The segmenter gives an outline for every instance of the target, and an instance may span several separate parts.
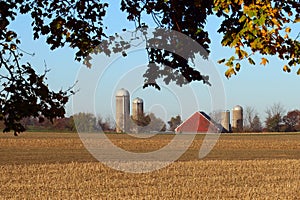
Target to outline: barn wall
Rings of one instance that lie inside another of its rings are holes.
[[[198,112],[197,112],[194,114],[178,127],[177,127],[175,131],[178,132],[187,132],[200,133],[213,132],[217,132],[217,128],[206,118]]]

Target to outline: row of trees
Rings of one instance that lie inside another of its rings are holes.
[[[98,130],[102,130],[107,132],[111,132],[115,131],[115,125],[113,120],[109,117],[104,118],[100,116],[96,117],[90,113],[79,113],[72,116],[63,118],[56,118],[52,120],[52,122],[48,119],[42,116],[38,117],[33,116],[22,119],[20,122],[24,127],[26,131],[48,131],[71,132],[76,132],[77,129],[88,132],[93,132]],[[4,128],[6,126],[1,122],[0,128]]]
[[[270,132],[291,132],[300,131],[300,110],[297,110],[297,109],[286,112],[283,105],[279,103],[276,103],[266,109],[265,114],[266,112],[265,126],[263,126],[263,124],[260,119],[256,110],[252,107],[246,107],[244,111],[244,131],[247,132],[259,132],[263,131]]]
[[[108,132],[116,132],[116,125],[114,120],[110,117],[103,117],[99,115],[98,117],[91,113],[79,113],[70,117],[62,118],[57,118],[51,121],[44,117],[30,117],[24,118],[21,122],[25,129],[29,131],[49,131],[72,132],[80,131],[89,132],[101,131]],[[142,117],[140,121],[133,120],[131,126],[134,131],[143,132],[159,131],[163,132],[168,130],[173,132],[177,126],[182,122],[180,116],[172,117],[168,123],[169,126],[168,129],[166,124],[163,120],[158,117],[156,117],[154,113],[150,113]],[[5,124],[0,124],[1,128],[3,128]]]

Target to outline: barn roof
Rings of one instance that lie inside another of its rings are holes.
[[[208,115],[205,112],[201,111],[197,111],[182,123],[174,130],[177,132],[198,132],[196,133],[203,132],[208,132],[212,131],[211,128],[215,130],[217,132],[227,132],[225,128],[220,124],[216,122]],[[211,126],[212,124],[212,128]]]

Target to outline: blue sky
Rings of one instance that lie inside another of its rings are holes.
[[[183,88],[177,88],[173,85],[169,86],[162,86],[162,91],[160,92],[150,88],[143,90],[141,88],[143,81],[142,74],[146,61],[145,52],[140,50],[131,52],[126,59],[122,58],[118,58],[114,60],[113,64],[105,64],[97,57],[94,62],[97,69],[88,69],[80,63],[74,61],[74,55],[75,51],[67,47],[53,51],[47,46],[43,37],[38,40],[34,41],[32,35],[32,31],[30,25],[31,21],[30,17],[20,15],[15,22],[12,23],[11,28],[17,31],[21,40],[21,48],[30,53],[35,53],[34,57],[27,55],[24,57],[24,61],[29,61],[33,66],[37,66],[36,70],[42,73],[44,69],[44,61],[51,70],[48,75],[48,82],[50,87],[55,90],[66,89],[74,83],[78,78],[78,73],[86,73],[87,77],[84,79],[87,84],[79,83],[80,90],[78,99],[80,95],[86,98],[81,100],[80,110],[73,110],[71,101],[67,106],[68,115],[78,111],[87,112],[98,112],[105,116],[114,116],[114,92],[122,86],[127,86],[132,98],[139,97],[144,98],[145,104],[145,111],[157,112],[159,116],[167,120],[172,116],[178,114],[182,114],[184,119],[197,110],[203,110],[210,113],[212,99],[209,88],[201,83],[195,83]],[[227,58],[233,55],[234,50],[222,47],[220,43],[221,38],[217,31],[219,23],[214,17],[210,17],[206,29],[209,31],[212,43],[211,44],[210,65],[216,69],[220,76],[220,80],[223,82],[226,100],[225,108],[230,110],[236,105],[241,105],[242,107],[251,106],[257,110],[262,120],[264,120],[266,108],[270,106],[274,103],[281,103],[287,111],[294,109],[300,109],[300,95],[297,88],[300,84],[300,76],[296,75],[296,68],[289,74],[282,71],[282,67],[285,63],[274,57],[270,58],[270,63],[266,66],[259,65],[261,56],[255,55],[257,65],[251,66],[246,63],[243,65],[239,73],[228,80],[224,74],[226,67],[222,65],[217,64],[217,60],[223,58]],[[105,21],[108,27],[107,34],[120,32],[123,27],[130,29],[134,28],[133,23],[127,22],[126,15],[119,10],[119,4],[110,5]],[[98,78],[96,84],[91,86],[89,77],[95,75],[94,70],[103,69],[107,69],[104,75]],[[196,94],[196,97],[187,99],[188,93],[184,92],[190,92],[190,94]],[[295,35],[296,29],[300,27],[293,27]]]

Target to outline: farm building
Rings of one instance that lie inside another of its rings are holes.
[[[183,132],[189,133],[187,132],[194,133],[220,133],[220,132],[224,133],[228,132],[221,124],[217,123],[210,118],[205,112],[199,111],[197,112],[196,112],[181,124],[175,129],[175,132],[178,133],[185,133]]]

